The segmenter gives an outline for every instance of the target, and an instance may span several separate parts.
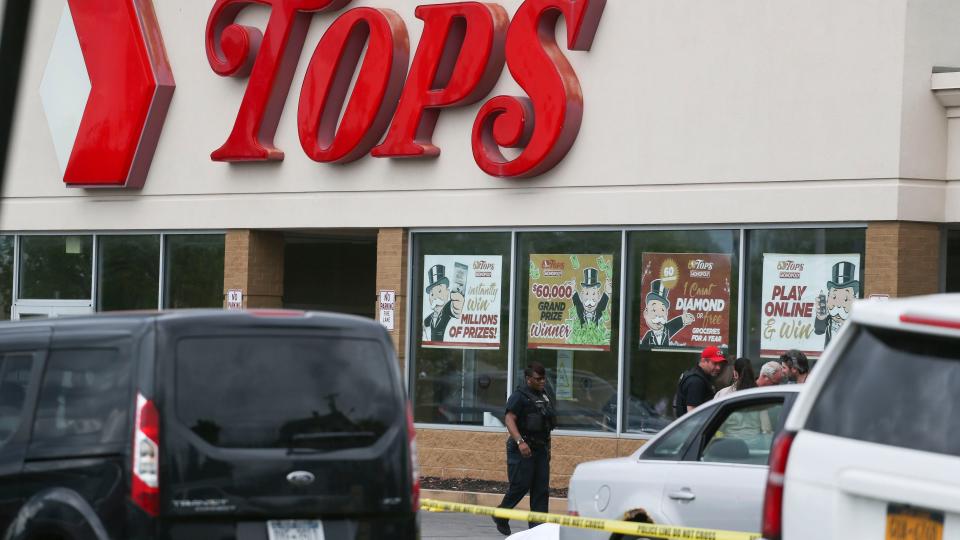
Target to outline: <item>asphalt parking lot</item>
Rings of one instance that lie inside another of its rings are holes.
[[[423,511],[421,515],[421,536],[423,540],[455,538],[462,540],[501,540],[505,538],[497,532],[491,518],[484,516],[476,516],[465,514],[429,512]],[[511,522],[515,533],[525,529],[527,524],[523,523]]]

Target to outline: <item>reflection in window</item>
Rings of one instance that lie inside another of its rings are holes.
[[[99,247],[98,256],[98,309],[102,311],[144,309],[156,309],[158,305],[159,272],[160,260],[160,237],[156,235],[125,235],[121,236],[98,236]]]
[[[51,351],[44,374],[34,424],[32,443],[34,448],[41,448],[118,443],[127,439],[127,412],[130,406],[130,363],[122,359],[115,349],[60,349]]]
[[[330,450],[369,446],[382,436],[400,412],[390,375],[390,359],[379,342],[359,339],[305,337],[301,335],[274,335],[258,337],[212,337],[183,339],[178,343],[176,362],[176,412],[179,421],[211,445],[232,448],[277,448]],[[217,380],[219,384],[209,385],[210,380]]]
[[[213,235],[169,235],[165,237],[165,255],[164,308],[218,308],[223,306],[224,252],[224,234]]]
[[[719,346],[725,351],[736,350],[737,336],[739,265],[739,230],[641,231],[628,233],[628,278],[627,353],[625,370],[629,400],[625,403],[623,432],[654,433],[665,427],[675,417],[672,403],[680,376],[695,365],[703,348],[712,345]],[[675,330],[664,344],[651,343],[649,338],[651,322],[670,334],[670,321],[680,321]],[[658,316],[663,318],[658,326],[654,318]],[[684,314],[690,314],[689,320],[683,321]],[[664,279],[665,272],[673,279]]]
[[[410,295],[413,310],[411,384],[416,422],[429,423],[502,426],[507,392],[510,253],[511,233],[425,233],[414,235],[413,256],[414,287]]]
[[[0,320],[9,320],[11,315],[13,291],[14,248],[15,236],[0,236]]]
[[[19,298],[24,299],[42,299],[87,300],[91,299],[92,245],[92,236],[22,236],[20,242],[20,251]]]
[[[27,353],[12,353],[0,357],[0,447],[15,434],[19,427],[26,398],[32,363],[32,355]]]
[[[777,402],[747,405],[731,411],[714,433],[704,449],[700,461],[762,465],[767,465],[775,428],[778,424],[782,413],[783,403]]]
[[[957,427],[956,389],[960,386],[960,357],[955,338],[864,326],[858,326],[829,376],[810,413],[805,429],[848,439],[960,457],[960,431]]]
[[[545,365],[547,375],[547,391],[557,408],[558,428],[593,431],[616,431],[618,362],[621,232],[533,232],[518,234],[517,274],[516,358],[514,368],[516,385],[524,384],[523,368],[535,360]]]
[[[678,461],[682,459],[682,453],[691,437],[696,435],[713,413],[705,409],[701,409],[686,416],[683,421],[662,437],[643,453],[642,459],[653,460],[665,460]]]

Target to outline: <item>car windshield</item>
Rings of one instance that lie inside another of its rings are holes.
[[[958,339],[868,327],[860,327],[841,354],[811,412],[806,428],[812,431],[886,445],[960,456],[960,432],[957,428],[957,419],[960,414],[960,346]]]
[[[378,439],[394,421],[401,408],[395,397],[387,356],[378,341],[356,339],[276,336],[234,337],[185,338],[178,343],[176,363],[176,409],[178,419],[203,440],[216,446],[239,448],[288,448],[292,450],[329,450],[370,445]]]

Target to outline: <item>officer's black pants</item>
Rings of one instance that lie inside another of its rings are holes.
[[[513,509],[526,494],[530,492],[530,501],[531,511],[548,513],[549,499],[549,471],[550,451],[546,449],[532,449],[532,457],[524,458],[515,442],[508,439],[507,446],[507,455],[509,486],[508,490],[499,507]],[[531,528],[538,523],[529,523]]]

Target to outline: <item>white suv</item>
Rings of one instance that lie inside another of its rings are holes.
[[[960,538],[960,295],[938,295],[885,302],[869,301],[856,304],[850,321],[828,347],[788,417],[784,429],[773,445],[763,517],[763,537],[770,539],[796,540],[819,539],[938,540]]]

